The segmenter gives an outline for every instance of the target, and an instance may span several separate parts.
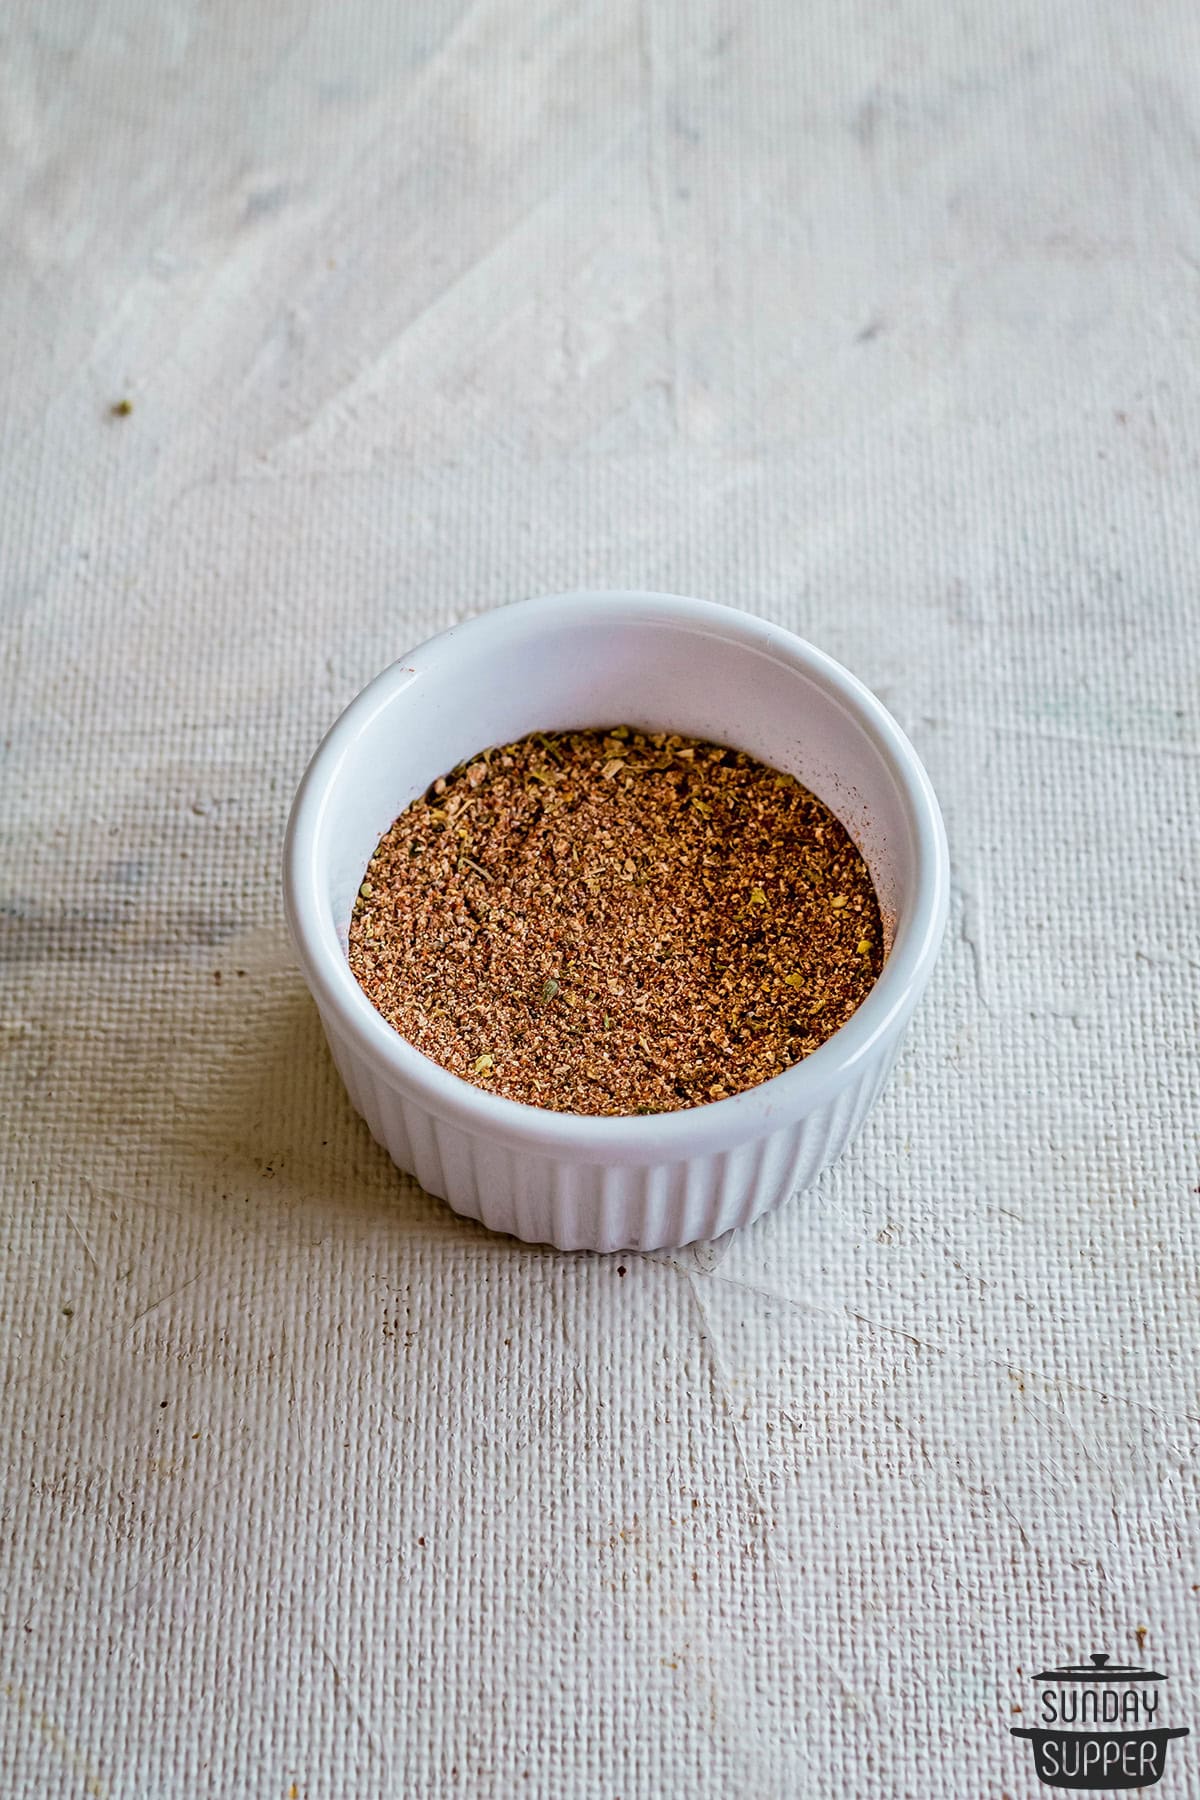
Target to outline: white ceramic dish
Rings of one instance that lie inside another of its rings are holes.
[[[404,656],[360,693],[328,732],[299,785],[285,845],[285,901],[293,941],[351,1100],[396,1163],[459,1212],[526,1241],[597,1250],[678,1246],[744,1225],[814,1179],[852,1140],[881,1089],[938,953],[947,909],[948,861],[943,822],[929,781],[909,741],[877,699],[840,665],[792,634],[753,616],[703,601],[649,593],[582,593],[515,603],[447,631]],[[809,1058],[753,1089],[699,1108],[630,1118],[582,1117],[523,1106],[464,1082],[415,1050],[376,1013],[350,973],[345,946],[354,898],[379,837],[408,803],[469,753],[535,731],[617,723],[727,742],[793,774],[837,812],[868,862],[883,911],[888,953],[880,979],[852,1019]]]

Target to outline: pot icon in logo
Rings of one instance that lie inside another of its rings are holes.
[[[1110,1666],[1107,1653],[1093,1653],[1089,1665],[1069,1665],[1040,1672],[1033,1678],[1040,1684],[1037,1699],[1038,1727],[1011,1727],[1013,1736],[1031,1740],[1038,1779],[1048,1786],[1074,1790],[1102,1789],[1107,1791],[1148,1787],[1162,1779],[1169,1740],[1189,1736],[1188,1727],[1167,1727],[1158,1720],[1165,1674],[1133,1666]]]

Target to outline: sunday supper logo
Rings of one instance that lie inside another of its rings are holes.
[[[1189,1736],[1188,1727],[1168,1727],[1160,1721],[1163,1673],[1134,1666],[1110,1666],[1107,1653],[1093,1653],[1088,1665],[1069,1665],[1037,1673],[1039,1726],[1011,1728],[1013,1736],[1031,1740],[1038,1779],[1048,1786],[1073,1790],[1146,1788],[1162,1779],[1169,1740]]]

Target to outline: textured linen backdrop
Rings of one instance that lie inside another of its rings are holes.
[[[1195,1735],[1171,1746],[1163,1797],[1200,1782],[1196,1094],[1200,293],[1200,33],[1194,4],[832,0],[416,0],[416,4],[16,2],[0,20],[0,634],[3,843],[0,1788],[16,1800],[475,1795],[1023,1798],[1037,1791],[1029,1747],[1008,1736],[1037,1668],[1102,1649],[1167,1671],[1163,1714]],[[396,1174],[347,1107],[284,936],[277,867],[289,796],[320,733],[363,682],[413,642],[484,607],[573,586],[655,586],[749,607],[810,637],[863,675],[911,732],[942,796],[953,851],[954,906],[943,960],[892,1083],[858,1144],[817,1188],[733,1240],[655,1257],[564,1256],[489,1238]]]

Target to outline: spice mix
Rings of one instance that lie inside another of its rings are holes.
[[[396,819],[371,858],[352,916],[349,944],[351,970],[373,1005],[415,1048],[474,1085],[539,1108],[591,1115],[656,1113],[704,1104],[761,1083],[809,1054],[850,1018],[883,967],[883,938],[878,902],[865,863],[842,825],[824,804],[791,777],[723,745],[617,727],[539,734],[483,751],[440,779]]]

